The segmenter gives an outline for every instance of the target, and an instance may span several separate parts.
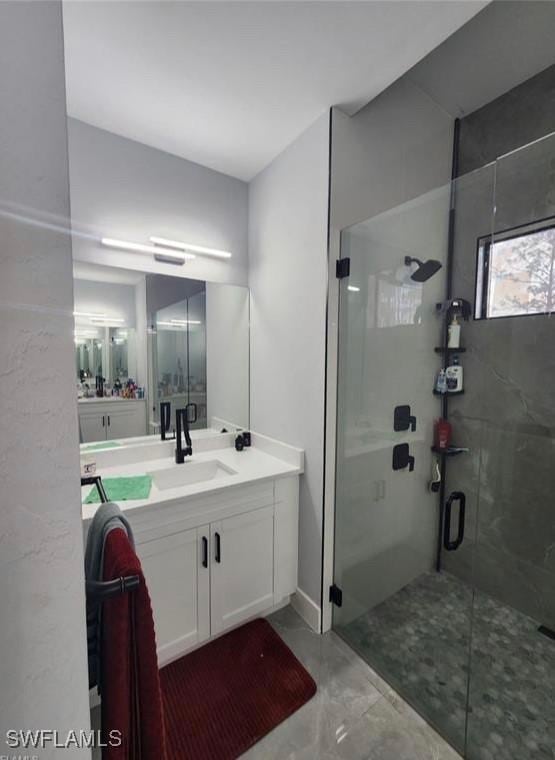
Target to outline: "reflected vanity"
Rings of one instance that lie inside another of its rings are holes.
[[[75,362],[79,412],[80,442],[84,444],[110,442],[116,445],[119,440],[160,434],[160,403],[170,404],[170,433],[174,430],[176,410],[186,408],[190,430],[197,431],[247,429],[249,425],[249,291],[243,287],[76,262],[74,268]]]

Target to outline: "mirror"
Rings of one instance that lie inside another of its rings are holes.
[[[244,287],[75,262],[74,267],[75,366],[79,411],[80,438],[83,443],[160,434],[160,402],[170,402],[173,428],[176,410],[186,406],[190,429],[249,428],[249,290]]]

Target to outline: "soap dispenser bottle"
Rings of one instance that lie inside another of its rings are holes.
[[[441,394],[445,394],[447,391],[447,385],[446,374],[445,369],[441,369],[438,374],[436,380],[435,385],[435,389],[436,393]]]
[[[455,354],[452,365],[448,366],[445,372],[446,376],[447,392],[450,393],[459,393],[463,391],[463,369],[459,362],[459,357]]]

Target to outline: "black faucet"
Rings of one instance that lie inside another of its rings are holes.
[[[187,455],[192,456],[192,443],[189,430],[187,415],[187,408],[176,409],[176,442],[177,446],[175,452],[175,458],[176,464],[183,464]],[[186,446],[182,447],[182,432],[185,437]]]
[[[167,433],[170,428],[171,418],[171,402],[160,402],[160,425],[161,439],[162,441],[175,439],[175,432],[172,436],[168,436]]]

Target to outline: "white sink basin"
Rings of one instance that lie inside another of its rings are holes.
[[[159,490],[163,490],[185,486],[200,482],[209,481],[236,474],[236,471],[228,467],[218,460],[212,460],[204,462],[185,461],[182,465],[176,465],[170,468],[153,471],[148,473],[152,478],[155,485]]]

